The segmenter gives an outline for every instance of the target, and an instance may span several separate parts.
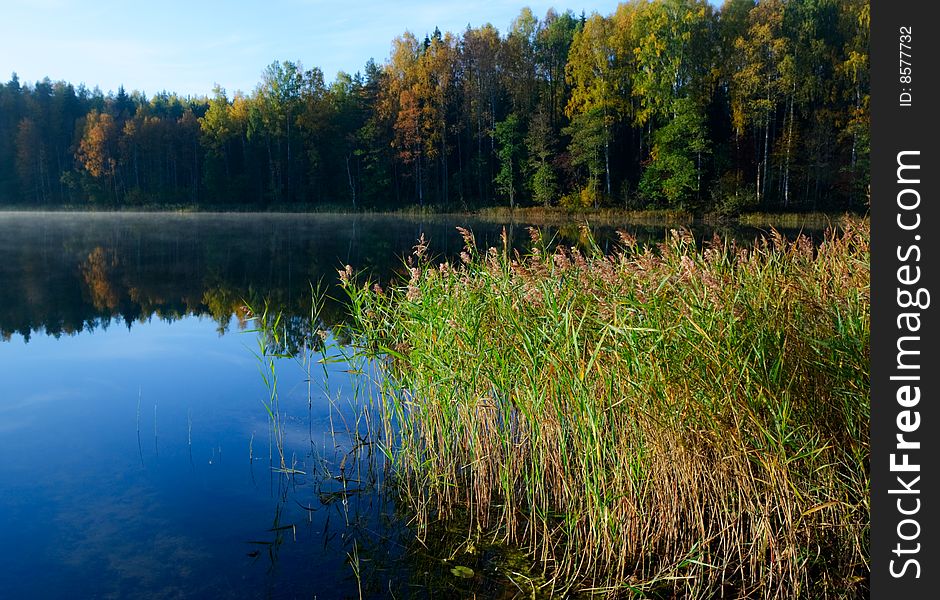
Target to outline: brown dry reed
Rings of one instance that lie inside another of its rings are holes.
[[[525,549],[544,576],[542,594],[592,593],[612,597],[686,597],[821,598],[865,595],[869,571],[869,223],[849,216],[817,246],[804,237],[789,242],[776,232],[746,248],[716,239],[698,249],[688,232],[674,231],[657,248],[640,247],[629,235],[621,234],[622,249],[612,255],[569,248],[548,249],[534,229],[532,250],[523,256],[504,247],[478,251],[471,232],[461,230],[467,244],[459,264],[433,264],[420,241],[407,280],[386,289],[344,277],[353,308],[357,344],[383,365],[386,447],[423,535],[430,520],[463,519],[470,535],[485,535]]]

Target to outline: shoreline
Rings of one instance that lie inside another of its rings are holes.
[[[66,206],[52,207],[0,207],[0,216],[19,215],[178,215],[222,216],[239,215],[351,217],[393,217],[407,219],[442,219],[465,218],[493,222],[512,222],[551,225],[586,221],[599,225],[621,223],[671,227],[684,227],[696,225],[718,225],[823,229],[841,223],[847,215],[863,217],[867,215],[845,211],[836,213],[819,211],[779,213],[751,212],[732,217],[705,214],[699,215],[681,210],[628,210],[609,208],[576,211],[555,207],[523,207],[512,209],[501,207],[487,207],[470,210],[434,210],[414,208],[391,211],[343,210],[336,207],[327,207],[323,210],[290,206],[270,208],[248,207],[244,210],[221,209],[216,206],[96,208]]]

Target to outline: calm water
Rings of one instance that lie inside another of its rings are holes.
[[[310,281],[334,285],[338,266],[348,263],[386,279],[402,267],[400,259],[423,232],[435,253],[452,256],[462,244],[452,222],[373,217],[218,215],[0,215],[0,540],[0,598],[51,597],[268,597],[329,598],[360,597],[349,555],[359,556],[364,596],[408,596],[431,584],[444,596],[492,589],[484,567],[473,581],[448,578],[446,565],[417,559],[405,516],[382,490],[382,474],[346,471],[346,492],[335,474],[355,441],[337,425],[356,385],[343,364],[330,365],[328,392],[317,369],[308,391],[304,369],[293,360],[277,365],[288,462],[307,474],[290,477],[271,471],[269,421],[262,403],[268,396],[258,369],[256,333],[247,332],[243,304],[269,305],[293,317],[290,329],[294,342],[309,334]],[[480,243],[497,243],[500,226],[470,222]],[[329,325],[343,319],[343,303],[331,300],[323,316]],[[635,233],[661,240],[661,230],[632,228]],[[514,227],[509,235],[525,239],[525,229]]]

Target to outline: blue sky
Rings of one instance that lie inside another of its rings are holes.
[[[462,32],[468,23],[475,27],[490,22],[504,33],[523,6],[529,6],[540,19],[549,8],[610,14],[617,5],[616,0],[572,0],[568,3],[513,0],[466,0],[462,2],[436,2],[425,0],[384,1],[266,0],[262,1],[232,0],[225,2],[166,0],[139,2],[132,0],[0,0],[0,80],[6,82],[14,70],[23,82],[33,82],[46,76],[109,91],[123,84],[128,91],[138,89],[150,95],[163,89],[187,95],[208,95],[216,82],[231,92],[253,90],[265,66],[275,60],[300,60],[306,67],[319,66],[330,81],[338,71],[357,72],[371,56],[381,64],[388,56],[392,39],[408,29],[421,38],[438,26],[443,31]]]

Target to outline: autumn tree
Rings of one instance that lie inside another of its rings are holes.
[[[449,197],[449,172],[448,165],[450,145],[449,121],[451,104],[455,88],[456,49],[454,37],[450,34],[442,35],[439,30],[434,32],[418,58],[416,66],[416,79],[411,90],[420,112],[418,119],[423,132],[421,136],[424,146],[423,154],[434,164],[436,173],[436,191],[440,203],[446,203]]]
[[[199,119],[203,143],[206,153],[204,180],[206,187],[217,193],[225,194],[229,191],[227,182],[232,180],[232,146],[240,132],[233,114],[231,106],[224,89],[217,85],[213,88],[213,96],[209,102],[208,108],[204,116]]]
[[[404,166],[413,168],[415,196],[420,206],[424,206],[424,181],[423,172],[426,129],[424,123],[421,101],[416,89],[418,85],[417,67],[419,56],[419,44],[414,35],[406,31],[402,36],[393,40],[391,59],[387,67],[388,79],[384,108],[394,120],[394,136],[393,144],[398,153],[398,158]]]
[[[602,146],[603,158],[604,190],[609,198],[612,190],[610,160],[610,149],[613,124],[625,113],[627,96],[621,84],[627,83],[618,71],[623,67],[614,51],[611,20],[594,13],[575,35],[572,43],[566,73],[573,89],[565,113],[573,120],[569,130],[573,139],[573,148],[581,163],[591,165],[592,180],[594,182],[598,145]]]
[[[90,178],[92,185],[86,186],[86,190],[93,201],[107,199],[113,202],[117,200],[116,168],[117,164],[117,128],[113,117],[107,113],[99,113],[93,110],[86,117],[84,128],[84,132],[79,145],[77,156],[83,169]],[[104,199],[97,194],[105,194]]]

